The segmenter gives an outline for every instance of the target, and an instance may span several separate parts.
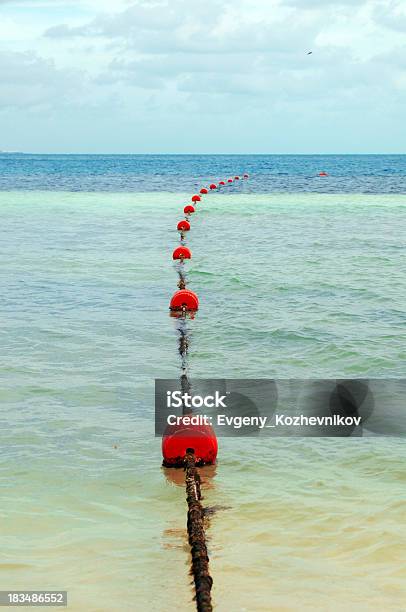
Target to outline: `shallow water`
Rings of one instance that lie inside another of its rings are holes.
[[[161,470],[160,441],[153,438],[153,379],[179,376],[175,323],[168,315],[168,302],[178,280],[170,256],[178,237],[174,229],[190,193],[132,193],[0,192],[0,264],[3,361],[1,367],[1,506],[2,543],[0,569],[2,589],[68,589],[71,610],[193,610],[185,526],[186,510],[181,473]],[[202,301],[198,316],[191,322],[190,375],[198,377],[404,377],[406,274],[404,252],[406,195],[244,193],[243,188],[230,194],[211,194],[199,207],[189,241],[194,257],[188,266],[190,285]],[[205,470],[205,505],[229,507],[214,513],[208,531],[214,599],[218,611],[303,610],[403,610],[405,599],[405,451],[402,439],[253,439],[220,439],[219,464]]]

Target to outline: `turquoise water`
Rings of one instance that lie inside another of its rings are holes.
[[[125,193],[11,192],[0,192],[0,264],[3,361],[1,367],[1,526],[0,574],[2,589],[68,589],[71,610],[193,610],[185,525],[186,512],[181,473],[161,470],[160,440],[153,438],[153,379],[179,376],[175,321],[168,316],[168,303],[178,281],[170,256],[178,239],[175,227],[190,193]],[[188,242],[194,254],[188,267],[189,287],[198,293],[201,307],[191,324],[190,375],[197,377],[404,377],[406,274],[404,253],[406,196],[398,194],[211,194],[199,207]],[[405,598],[404,443],[397,439],[360,438],[349,440],[221,439],[218,466],[205,469],[205,505],[226,507],[214,514],[208,531],[214,599],[218,611],[305,610],[403,610]]]

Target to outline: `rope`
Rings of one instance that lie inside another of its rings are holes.
[[[204,521],[204,511],[200,501],[201,497],[200,482],[200,476],[195,464],[194,450],[189,448],[184,458],[185,472],[186,493],[188,509],[187,527],[192,558],[192,572],[194,580],[196,595],[196,604],[198,612],[212,612],[211,595],[211,590],[213,582],[209,572],[209,559],[205,540]]]
[[[211,597],[211,590],[213,581],[209,573],[209,559],[205,540],[204,521],[204,511],[200,502],[201,498],[200,475],[196,466],[196,460],[193,449],[188,448],[184,460],[186,495],[188,507],[187,528],[192,559],[192,573],[194,580],[197,612],[212,612]],[[179,351],[182,361],[181,389],[183,393],[190,392],[190,384],[187,374],[188,332],[185,315],[179,319]],[[183,406],[183,414],[191,414],[191,409]]]

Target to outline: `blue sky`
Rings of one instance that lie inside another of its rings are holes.
[[[406,152],[406,0],[144,0],[0,0],[0,149],[39,152],[166,152],[351,153]]]

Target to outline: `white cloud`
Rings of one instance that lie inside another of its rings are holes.
[[[76,71],[63,71],[56,68],[54,62],[41,58],[34,54],[7,52],[0,52],[0,80],[2,84],[0,91],[0,109],[10,107],[28,108],[42,106],[49,108],[64,101],[66,97],[77,100],[80,94],[81,84],[80,74]]]
[[[319,8],[324,9],[327,7],[336,7],[347,6],[351,8],[354,8],[358,6],[362,6],[366,4],[365,0],[282,0],[282,3],[286,5],[291,6],[297,9],[307,10],[311,9],[312,10]]]
[[[384,3],[376,5],[374,8],[374,17],[376,22],[390,29],[401,32],[402,34],[406,34],[406,3],[403,1],[401,2],[397,0],[386,0]]]

